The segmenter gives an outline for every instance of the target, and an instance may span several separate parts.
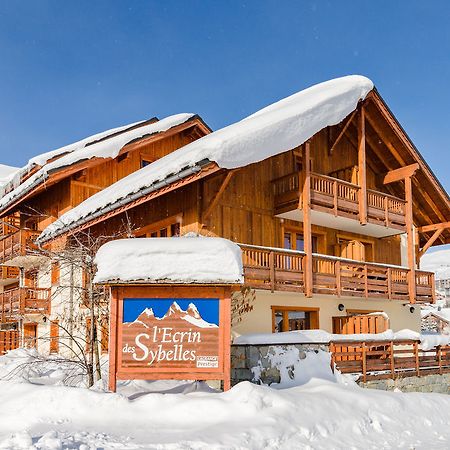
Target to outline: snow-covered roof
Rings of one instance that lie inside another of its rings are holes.
[[[431,309],[423,309],[421,312],[421,318],[423,319],[430,315],[434,315],[434,316],[439,318],[446,322],[450,323],[450,308],[435,308]]]
[[[132,195],[153,186],[186,168],[198,166],[201,161],[215,162],[221,168],[231,169],[245,166],[292,149],[303,143],[325,127],[338,124],[356,108],[359,101],[364,99],[373,88],[373,82],[366,77],[354,75],[335,79],[315,85],[279,101],[240,121],[207,135],[177,150],[142,169],[131,174],[92,196],[76,207],[66,213],[44,230],[39,239],[45,241],[74,227],[89,220],[90,216],[120,202],[122,204]]]
[[[175,126],[182,124],[195,115],[191,113],[183,113],[170,116],[158,121],[146,124],[148,121],[135,123],[105,131],[59,149],[42,154],[31,159],[26,166],[22,168],[14,174],[14,179],[5,185],[0,187],[0,211],[12,202],[24,195],[36,186],[45,181],[50,173],[62,168],[75,164],[81,161],[93,158],[115,158],[124,146],[134,140],[142,137],[166,131]],[[23,182],[21,182],[22,177],[36,166],[43,166]]]
[[[422,256],[421,261],[421,269],[428,271],[435,272],[435,276],[436,280],[443,280],[450,279],[450,248],[445,249],[426,253]]]
[[[8,166],[9,165],[0,164],[0,188],[8,183],[13,179],[15,175],[20,169],[16,167]]]
[[[99,284],[128,283],[192,283],[239,284],[243,283],[243,272],[241,251],[239,246],[226,239],[193,236],[166,238],[146,238],[124,239],[112,241],[105,244],[99,249],[95,259],[98,269],[94,282]]]

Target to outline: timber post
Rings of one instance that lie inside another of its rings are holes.
[[[409,299],[410,303],[416,303],[416,280],[415,257],[414,235],[413,222],[412,188],[411,176],[405,178],[405,187],[406,209],[406,217],[407,249],[408,266],[409,270],[408,289]]]
[[[306,297],[312,297],[313,289],[313,266],[311,220],[311,203],[310,199],[311,195],[311,174],[310,151],[310,141],[308,140],[305,144],[302,152],[303,158],[303,164],[304,180],[302,194],[303,220],[303,233],[305,257],[304,278],[305,276],[305,293]]]
[[[358,128],[358,182],[360,188],[359,191],[359,215],[360,223],[364,226],[367,222],[367,188],[366,165],[366,147],[365,124],[365,116],[363,107],[361,104],[360,110]]]

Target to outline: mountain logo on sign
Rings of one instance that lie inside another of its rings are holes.
[[[196,306],[192,303],[189,304],[187,309],[183,310],[175,300],[165,314],[161,317],[156,317],[152,308],[145,308],[133,322],[125,322],[124,325],[131,328],[138,327],[151,328],[155,326],[159,327],[164,326],[164,322],[169,322],[181,320],[186,322],[192,326],[200,328],[218,328],[218,325],[208,322],[203,319]]]

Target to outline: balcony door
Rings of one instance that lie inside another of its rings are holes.
[[[37,323],[29,322],[31,323],[25,323],[23,324],[23,328],[24,346],[27,348],[37,348]]]
[[[283,243],[283,247],[286,249],[296,250],[300,251],[304,251],[304,238],[302,233],[298,231],[290,229],[285,229],[284,234]],[[312,235],[312,249],[313,253],[317,252],[318,245],[318,240],[317,236]]]

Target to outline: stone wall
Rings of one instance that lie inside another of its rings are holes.
[[[361,387],[391,391],[398,389],[403,392],[416,392],[431,393],[429,392],[437,393],[450,394],[450,374],[437,375],[426,375],[419,377],[415,376],[411,377],[406,377],[394,379],[378,380],[372,380],[365,383],[361,382],[358,383]]]
[[[290,382],[300,384],[305,381],[305,372],[309,372],[308,376],[312,375],[327,378],[327,371],[331,372],[323,355],[328,355],[328,344],[318,344],[310,343],[306,344],[277,344],[243,345],[231,345],[231,381],[232,386],[244,380],[266,385]],[[403,392],[429,392],[450,394],[450,374],[436,375],[430,375],[403,377],[394,379],[372,380],[365,383],[358,381],[359,386],[366,388],[392,391],[397,389]],[[315,356],[323,358],[312,358]]]
[[[238,345],[232,345],[231,350],[231,383],[234,385],[242,381],[251,381],[269,385],[273,383],[280,383],[284,368],[277,367],[273,360],[283,352],[290,355],[286,368],[289,377],[293,380],[295,377],[295,363],[305,359],[308,354],[318,355],[319,351],[328,352],[328,344],[319,344],[309,343],[307,344],[284,344]]]

